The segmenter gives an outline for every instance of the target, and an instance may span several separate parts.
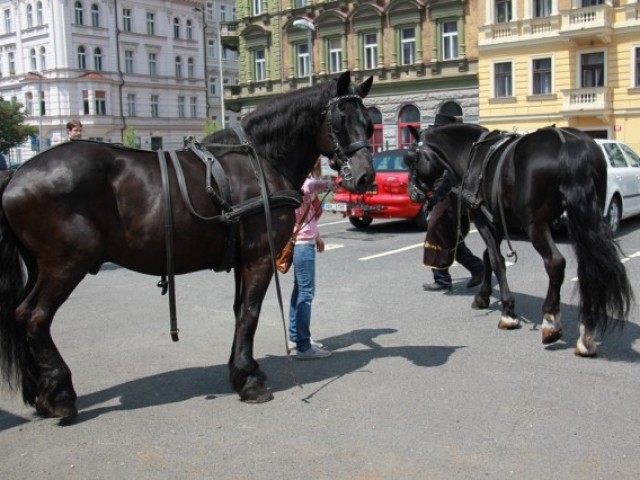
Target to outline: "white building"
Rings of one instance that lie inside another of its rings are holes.
[[[221,113],[221,85],[237,83],[237,55],[219,47],[219,22],[235,19],[234,0],[0,0],[0,94],[5,100],[21,102],[27,113],[27,123],[37,126],[43,149],[66,139],[66,122],[73,118],[79,119],[84,125],[84,138],[121,143],[126,128],[133,128],[139,147],[150,149],[182,147],[185,136],[203,137],[207,118],[219,128],[237,122],[237,117],[229,111],[223,120]],[[24,161],[39,150],[36,138],[11,152],[12,163]],[[42,115],[37,107],[41,98]]]

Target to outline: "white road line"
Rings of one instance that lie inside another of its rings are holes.
[[[366,257],[359,258],[358,260],[363,261],[365,261],[386,256],[391,255],[402,252],[420,247],[422,247],[424,242],[421,242],[421,243],[409,246],[394,250],[389,251],[374,255]]]

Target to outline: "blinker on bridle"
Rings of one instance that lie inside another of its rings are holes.
[[[339,171],[342,178],[348,181],[352,179],[352,173],[349,156],[363,148],[370,148],[370,144],[368,140],[363,140],[351,143],[343,149],[336,134],[342,130],[342,117],[345,115],[339,110],[339,105],[350,100],[357,100],[363,106],[361,97],[356,94],[348,94],[341,96],[335,97],[330,100],[324,113],[328,128],[328,132],[331,139],[333,148],[330,163],[331,168]]]

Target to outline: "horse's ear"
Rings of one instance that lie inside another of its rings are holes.
[[[373,76],[370,76],[370,77],[358,86],[357,89],[358,93],[361,98],[365,98],[369,92],[373,82]]]
[[[351,81],[351,76],[350,71],[346,70],[348,71],[343,72],[338,79],[337,90],[337,95],[340,96],[345,95],[349,93],[349,88]]]
[[[407,125],[408,128],[410,132],[416,141],[419,142],[420,140],[420,136],[421,130],[412,125]]]

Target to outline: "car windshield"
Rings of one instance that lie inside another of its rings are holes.
[[[375,154],[373,160],[373,167],[376,172],[398,172],[405,171],[408,169],[405,164],[403,155],[399,153],[387,153],[389,154],[384,153]]]

